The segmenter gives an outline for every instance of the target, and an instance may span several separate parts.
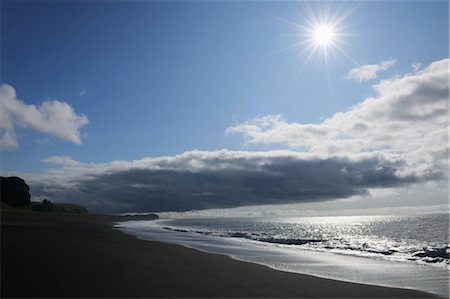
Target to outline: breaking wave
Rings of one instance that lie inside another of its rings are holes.
[[[233,238],[263,243],[273,246],[289,246],[308,250],[325,251],[341,254],[387,259],[402,262],[412,262],[431,265],[450,269],[450,264],[448,240],[448,235],[429,237],[418,232],[415,239],[410,234],[414,229],[402,230],[402,225],[412,225],[411,219],[398,218],[386,219],[376,219],[371,221],[357,221],[353,219],[349,221],[325,222],[300,219],[291,222],[262,219],[235,219],[222,221],[206,219],[182,219],[168,220],[161,222],[163,229],[184,233],[192,233],[218,237]],[[415,219],[423,227],[424,221],[430,221],[425,217]],[[434,228],[434,232],[441,230],[446,228]]]

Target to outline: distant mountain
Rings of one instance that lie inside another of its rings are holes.
[[[88,212],[86,208],[82,206],[74,204],[56,203],[52,203],[48,200],[44,199],[43,203],[37,202],[31,202],[31,206],[33,211],[44,212],[53,212],[68,213],[83,214],[87,214]]]

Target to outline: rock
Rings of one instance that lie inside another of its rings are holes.
[[[415,253],[413,256],[420,257],[425,258],[423,257],[436,258],[442,258],[449,259],[449,255],[450,255],[446,248],[445,247],[443,248],[435,248],[430,250],[426,250]]]
[[[11,206],[16,207],[26,206],[30,204],[30,199],[31,197],[29,192],[30,190],[29,186],[26,184],[24,180],[18,177],[0,177],[1,187],[0,185],[1,193],[1,201]]]

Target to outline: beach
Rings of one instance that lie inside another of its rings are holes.
[[[1,297],[42,297],[77,298],[84,297],[135,298],[163,297],[194,298],[218,297],[273,298],[436,298],[435,296],[417,291],[356,284],[279,271],[264,266],[233,260],[226,256],[206,253],[176,245],[150,241],[143,241],[114,229],[113,225],[121,217],[89,215],[71,215],[52,213],[2,213],[1,238]]]
[[[449,280],[448,261],[445,242],[440,244],[440,240],[449,240],[446,231],[448,220],[446,215],[410,216],[372,216],[350,217],[303,217],[201,218],[164,218],[148,221],[128,221],[118,223],[115,227],[124,232],[140,239],[175,244],[210,253],[229,256],[233,259],[266,266],[277,270],[348,282],[396,288],[411,289],[434,294],[444,298],[449,298],[448,285]],[[413,233],[421,230],[421,234]]]

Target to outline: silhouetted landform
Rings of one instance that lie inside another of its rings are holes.
[[[1,191],[0,212],[41,212],[60,213],[83,214],[88,214],[88,210],[84,207],[80,205],[68,203],[53,203],[49,200],[45,199],[41,202],[30,201],[31,196],[30,193],[30,188],[23,179],[16,177],[1,177]],[[158,218],[158,215],[151,213],[140,213],[138,214],[134,214],[111,216],[118,221],[137,220],[153,220]]]
[[[30,204],[30,188],[22,178],[16,177],[0,177],[1,201],[12,207],[17,207],[26,206]]]
[[[9,205],[2,201],[0,208],[1,212],[39,212],[64,213],[83,214],[87,214],[88,210],[84,207],[76,204],[56,203],[52,203],[44,198],[44,202],[31,202],[27,205],[18,207],[14,207]]]
[[[43,204],[38,204],[33,206],[32,210],[34,211],[45,212],[55,212],[55,207],[49,200],[45,199],[44,199],[42,203]]]
[[[160,217],[156,214],[150,213],[149,214],[141,215],[125,215],[109,216],[118,221],[128,221],[147,220],[154,220],[159,218]]]
[[[83,214],[87,214],[88,210],[84,207],[79,205],[73,204],[56,203],[52,203],[48,200],[44,199],[42,203],[40,203],[32,202],[32,211],[43,212],[51,212],[68,213]]]
[[[31,202],[30,188],[23,178],[15,177],[0,177],[1,185],[1,212],[6,211],[27,212],[31,211],[40,212],[53,212],[66,213],[87,214],[88,212],[86,208],[82,206],[74,204],[52,203],[45,198],[42,203],[38,202]]]

